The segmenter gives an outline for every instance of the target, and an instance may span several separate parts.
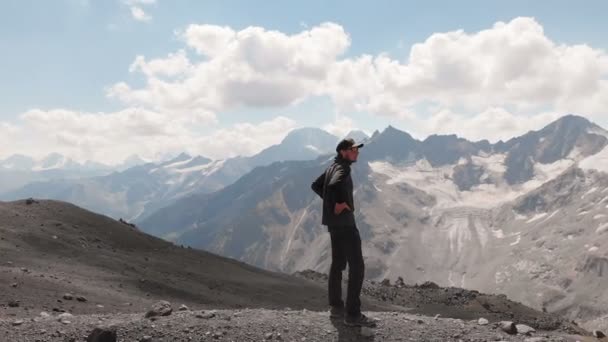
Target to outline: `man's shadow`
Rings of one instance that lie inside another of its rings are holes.
[[[338,334],[338,339],[333,341],[342,342],[366,342],[375,341],[375,335],[375,329],[371,329],[374,333],[372,336],[363,336],[361,332],[362,327],[351,327],[344,324],[343,318],[330,318],[333,326],[335,327]]]

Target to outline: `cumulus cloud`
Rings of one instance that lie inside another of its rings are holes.
[[[507,108],[519,117],[531,116],[541,112],[578,113],[594,118],[602,114],[608,105],[608,54],[587,45],[568,45],[556,43],[546,36],[541,25],[534,18],[516,18],[508,22],[498,22],[488,29],[470,33],[460,30],[433,34],[423,41],[412,46],[407,60],[401,61],[384,54],[343,57],[352,40],[340,25],[325,23],[292,35],[252,26],[239,31],[229,27],[212,25],[191,25],[177,34],[196,56],[190,60],[183,49],[163,59],[154,59],[147,62],[143,56],[138,56],[131,66],[131,71],[143,73],[147,79],[146,86],[136,89],[121,81],[110,88],[108,94],[132,105],[148,106],[159,111],[177,110],[188,111],[219,112],[234,107],[279,107],[293,105],[310,96],[330,96],[338,112],[361,111],[397,120],[414,120],[420,117],[420,106],[454,109],[470,114],[463,117],[472,119],[471,113],[480,113],[480,120],[497,108]],[[432,123],[432,112],[427,119]]]
[[[334,134],[343,135],[353,128],[353,121],[344,113],[361,112],[379,116],[419,135],[456,133],[470,139],[503,140],[543,126],[563,114],[572,113],[584,115],[601,124],[608,124],[605,114],[608,103],[608,53],[584,44],[570,45],[555,42],[546,36],[542,26],[534,18],[516,18],[508,22],[498,22],[488,29],[475,32],[459,30],[434,34],[411,47],[407,60],[398,60],[387,54],[344,56],[351,43],[350,35],[338,24],[330,23],[304,28],[299,33],[289,34],[257,27],[248,27],[241,30],[215,25],[191,25],[176,33],[184,47],[161,58],[136,56],[128,71],[144,76],[143,86],[118,81],[107,89],[107,95],[123,103],[128,109],[114,113],[82,113],[66,110],[33,110],[23,115],[23,124],[44,131],[45,126],[59,131],[52,139],[54,143],[81,147],[80,151],[93,151],[96,147],[121,142],[131,151],[145,148],[166,150],[180,146],[205,146],[209,149],[200,153],[219,158],[241,154],[251,154],[277,141],[296,124],[283,117],[263,123],[225,127],[206,137],[196,137],[190,126],[218,124],[225,113],[236,108],[293,107],[309,97],[328,97],[333,102],[337,120],[323,127]],[[150,6],[155,0],[125,0],[125,4],[132,7]],[[248,144],[232,144],[236,137]]]
[[[330,69],[336,60],[350,44],[350,38],[341,26],[329,22],[294,35],[290,35],[257,27],[249,27],[237,32],[231,28],[211,25],[191,25],[178,36],[201,58],[196,62],[188,60],[182,52],[165,59],[157,59],[153,68],[140,55],[133,64],[132,71],[140,70],[148,77],[144,88],[135,89],[123,82],[116,84],[109,89],[108,95],[133,105],[148,106],[160,111],[181,110],[219,111],[237,107],[279,107],[294,104],[310,96],[321,94],[321,87]],[[150,70],[173,70],[177,79],[169,80]],[[171,67],[179,57],[181,69]]]
[[[107,113],[95,113],[77,112],[63,109],[47,110],[33,109],[21,115],[19,125],[0,123],[0,156],[7,156],[16,152],[22,153],[36,157],[41,157],[51,152],[58,152],[80,161],[93,160],[113,164],[119,163],[132,154],[136,154],[154,161],[164,155],[180,153],[184,151],[217,159],[241,155],[245,156],[254,154],[271,145],[279,142],[297,125],[294,120],[280,116],[270,120],[257,123],[239,123],[232,126],[217,130],[207,135],[202,135],[186,120],[178,120],[153,111],[136,108],[128,108],[117,112]]]
[[[197,145],[201,154],[217,159],[239,156],[247,156],[253,155],[272,145],[280,143],[290,131],[296,128],[296,123],[294,120],[280,116],[270,120],[258,124],[244,123],[239,123],[230,128],[217,130],[213,134],[198,139]]]
[[[410,121],[411,126],[421,138],[433,134],[456,134],[461,137],[474,141],[487,139],[491,142],[496,142],[500,140],[506,141],[514,137],[522,135],[532,130],[538,130],[558,119],[561,115],[553,112],[549,113],[541,113],[531,116],[514,114],[503,108],[493,107],[475,115],[471,115],[455,112],[449,109],[442,109],[427,118],[414,120]]]
[[[124,4],[129,7],[131,15],[135,20],[143,22],[148,22],[152,20],[152,17],[145,12],[143,8],[145,6],[151,5],[156,3],[156,0],[124,0]]]
[[[411,118],[413,109],[423,103],[434,103],[440,106],[463,108],[471,112],[480,112],[493,107],[512,107],[519,111],[534,112],[550,106],[556,111],[579,111],[591,114],[604,110],[607,97],[608,55],[603,51],[584,45],[570,45],[557,44],[545,36],[542,26],[532,18],[516,18],[508,23],[498,22],[490,29],[470,34],[461,30],[434,34],[424,41],[412,47],[407,61],[401,62],[383,55],[375,56],[365,56],[337,62],[327,82],[328,91],[337,105],[346,109],[366,109],[380,115],[391,115],[396,117]]]
[[[322,129],[338,137],[345,137],[349,133],[354,130],[358,129],[354,124],[353,120],[349,117],[344,115],[338,114],[333,122],[331,122],[323,126]]]

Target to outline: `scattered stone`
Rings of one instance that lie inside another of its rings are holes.
[[[14,326],[18,326],[23,324],[24,322],[24,320],[20,319],[13,321],[12,325]]]
[[[166,301],[162,300],[154,304],[150,310],[146,313],[145,317],[147,318],[159,316],[167,316],[171,314],[173,310],[170,303]]]
[[[272,333],[266,333],[264,337],[267,340],[272,340],[274,336],[274,334]]]
[[[26,205],[30,205],[35,203],[39,203],[32,198],[28,198],[27,200],[26,198]]]
[[[499,323],[499,325],[500,329],[509,334],[513,334],[512,335],[517,333],[517,329],[514,323],[510,321],[503,321]]]
[[[80,302],[87,302],[87,301],[86,297],[82,296],[78,296],[77,298],[76,296],[76,300]]]
[[[522,324],[517,324],[516,327],[517,333],[521,334],[528,335],[536,331],[535,329],[529,326]]]
[[[434,317],[435,320],[439,319],[439,318],[441,315],[440,314],[436,314]]]
[[[117,341],[117,337],[116,330],[113,328],[95,328],[89,335],[87,338],[87,342],[115,342]]]
[[[593,336],[597,338],[603,338],[607,336],[603,333],[604,332],[598,330],[594,330],[593,332]]]
[[[216,317],[214,312],[200,312],[196,314],[195,317],[204,319],[208,319]]]
[[[390,286],[391,284],[390,285],[390,280],[385,278],[385,280],[384,278],[381,282],[381,285],[386,286]]]
[[[485,325],[489,324],[489,321],[487,319],[483,318],[479,318],[478,320],[478,324],[481,325]]]
[[[11,287],[16,288],[18,285],[18,283],[13,283],[12,282]]]
[[[42,311],[40,314],[40,316],[46,318],[51,316],[48,312]]]
[[[57,316],[59,320],[60,319],[67,318],[72,318],[73,316],[72,314],[65,312],[63,313],[62,313]]]
[[[152,341],[152,337],[148,335],[143,336],[139,341],[142,342],[150,342]]]
[[[19,307],[20,304],[19,301],[15,300],[11,300],[8,302],[8,306],[11,307]]]
[[[71,300],[73,299],[73,295],[69,293],[67,293],[63,295],[63,299],[67,300]]]
[[[400,275],[397,279],[396,283],[395,281],[395,286],[401,288],[401,287],[405,287],[405,283],[403,278]]]
[[[183,304],[179,307],[178,311],[187,311],[190,309],[185,305]]]

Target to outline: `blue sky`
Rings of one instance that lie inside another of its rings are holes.
[[[0,62],[2,66],[0,120],[15,131],[24,129],[40,116],[32,115],[26,124],[23,114],[34,109],[48,112],[59,109],[80,113],[115,113],[134,106],[163,114],[172,108],[159,108],[147,101],[135,102],[108,96],[108,89],[122,81],[132,89],[145,89],[148,78],[141,72],[130,72],[129,68],[138,55],[148,60],[163,58],[182,49],[193,65],[205,61],[205,57],[197,56],[193,45],[188,46],[181,34],[191,25],[210,25],[229,28],[235,32],[254,26],[292,36],[328,22],[339,25],[350,39],[348,46],[339,50],[335,60],[355,60],[364,55],[384,56],[407,67],[412,45],[424,42],[435,34],[463,30],[466,36],[490,29],[499,21],[509,23],[519,17],[526,17],[542,28],[544,37],[557,46],[574,46],[583,44],[604,54],[608,47],[607,32],[608,24],[602,14],[608,13],[608,4],[604,1],[588,1],[575,5],[570,1],[424,1],[308,1],[304,2],[274,1],[253,2],[249,1],[84,0],[36,1],[0,0]],[[442,118],[452,114],[473,120],[479,112],[497,111],[501,116],[525,117],[529,123],[504,131],[505,135],[543,124],[564,110],[589,110],[589,118],[607,125],[595,108],[602,106],[603,91],[588,94],[599,104],[594,108],[566,102],[573,94],[563,94],[531,105],[529,99],[515,98],[510,102],[499,100],[479,106],[444,98],[438,99],[424,95],[395,105],[408,109],[401,113],[383,113],[383,108],[391,107],[400,97],[399,93],[385,103],[375,104],[366,103],[356,108],[335,102],[339,95],[326,93],[318,95],[313,91],[283,103],[259,106],[235,101],[236,105],[219,105],[209,109],[216,118],[212,123],[203,120],[193,123],[193,134],[209,136],[243,123],[255,125],[270,121],[279,116],[290,120],[287,129],[304,126],[332,127],[340,124],[340,120],[333,122],[337,115],[345,116],[351,126],[371,132],[391,124],[423,137],[433,132]],[[87,142],[78,139],[50,145],[82,159],[85,152],[81,146],[95,146],[95,138]],[[22,143],[0,151],[0,157],[16,150],[32,154],[40,149]],[[601,56],[595,82],[607,80]],[[148,19],[138,21],[131,10],[139,8]],[[474,138],[483,138],[483,133],[456,132]],[[226,151],[223,155],[246,154],[256,151]],[[131,153],[150,154],[152,150],[139,151],[127,148]],[[280,140],[281,134],[275,134],[266,144]],[[369,98],[379,98],[375,91]],[[412,117],[422,121],[412,124]],[[445,130],[456,127],[448,125]]]

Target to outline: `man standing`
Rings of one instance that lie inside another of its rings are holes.
[[[344,139],[336,147],[337,155],[332,165],[312,183],[311,189],[323,199],[322,224],[327,226],[331,237],[332,259],[328,284],[328,289],[330,312],[332,318],[344,317],[345,324],[352,326],[375,326],[375,321],[362,314],[361,309],[360,295],[364,277],[364,265],[360,235],[355,223],[353,193],[353,184],[351,176],[351,164],[357,161],[359,150],[364,144],[356,144],[353,139]],[[342,299],[342,272],[346,267],[347,262],[349,267],[349,273],[346,306]]]

